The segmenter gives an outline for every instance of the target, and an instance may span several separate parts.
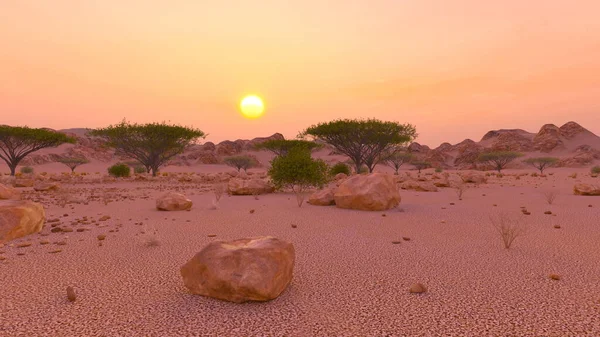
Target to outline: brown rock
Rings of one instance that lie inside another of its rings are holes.
[[[59,183],[54,182],[40,181],[36,181],[34,185],[33,186],[34,190],[39,191],[54,191],[59,189],[60,187]]]
[[[67,297],[68,301],[73,302],[76,300],[76,296],[77,297],[73,287],[69,286],[68,286],[66,290],[67,294]]]
[[[410,180],[401,184],[400,186],[402,189],[419,191],[424,192],[436,192],[439,190],[438,189],[433,183],[429,182],[419,181]]]
[[[178,211],[187,210],[191,209],[192,205],[192,201],[186,197],[182,194],[173,192],[170,192],[160,197],[156,201],[156,209],[163,211]]]
[[[257,195],[271,193],[274,191],[273,185],[266,181],[262,179],[255,179],[255,178],[247,180],[236,178],[234,178],[228,181],[228,192],[232,195]]]
[[[97,238],[100,242],[101,241],[105,240],[106,236],[107,235],[100,234],[102,235],[98,235]]]
[[[6,201],[0,201],[0,243],[5,242],[31,234],[40,232],[43,227],[45,219],[45,212],[43,207],[41,204],[28,201],[22,201],[8,200]]]
[[[364,175],[356,175],[349,178],[340,185],[334,194],[334,199],[337,207],[341,208],[374,211],[383,211],[395,207],[399,204],[401,199],[392,175],[378,173]]]
[[[575,195],[592,196],[600,196],[600,186],[594,186],[594,185],[579,183],[581,184],[576,184],[573,189]]]
[[[19,200],[20,198],[20,191],[10,187],[8,187],[2,184],[0,184],[0,200]]]
[[[409,291],[411,293],[416,293],[418,294],[427,292],[427,288],[422,284],[420,283],[416,283],[410,286]]]
[[[33,187],[35,182],[34,179],[24,178],[19,178],[14,181],[14,186],[17,187]]]
[[[335,205],[335,201],[334,196],[337,187],[331,186],[332,187],[327,187],[312,194],[309,198],[307,202],[312,205],[321,206],[326,206]]]
[[[192,293],[238,303],[249,301],[267,301],[278,297],[292,280],[295,257],[295,250],[291,243],[271,237],[255,237],[236,240],[228,242],[216,241],[209,244],[183,266],[180,271],[185,285]]]

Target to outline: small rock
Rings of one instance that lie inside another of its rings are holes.
[[[62,232],[62,228],[59,227],[55,227],[51,229],[51,232],[54,233]]]
[[[213,238],[211,237],[215,237],[218,235],[214,234],[209,234],[206,236]]]
[[[412,240],[408,237],[403,237],[402,239],[405,241],[409,241]]]
[[[73,229],[71,228],[62,228],[62,232],[68,232],[66,233],[70,232],[73,232]]]
[[[45,245],[51,243],[47,240],[42,240],[38,243],[40,243],[40,245]]]
[[[562,227],[559,225],[554,225],[555,230],[556,229],[560,229]]]
[[[423,284],[419,283],[414,283],[416,284],[411,285],[410,290],[409,288],[410,293],[415,293],[420,294],[418,293],[423,293],[427,292],[427,290],[425,286]]]
[[[68,243],[65,241],[59,241],[54,243],[57,245],[65,245]]]
[[[22,248],[31,246],[32,244],[31,242],[27,242],[25,243],[21,243],[16,245],[17,248]]]
[[[110,219],[111,219],[111,217],[107,215],[105,215],[98,219],[98,221],[106,221]]]
[[[293,224],[290,226],[293,228],[297,228],[297,225]]]
[[[105,240],[106,236],[107,235],[100,234],[102,235],[98,235],[97,238],[100,242],[101,241]]]
[[[248,212],[251,214],[255,213],[255,211],[256,210],[252,209]]]
[[[400,241],[392,241],[392,244],[399,244],[402,242]]]
[[[61,249],[57,249],[55,250],[49,251],[49,253],[54,254],[62,252],[62,251]]]
[[[6,259],[6,257],[2,256],[0,256],[0,261],[2,261]]]
[[[78,232],[83,232],[87,229],[83,228],[79,228],[75,231]]]
[[[67,297],[68,301],[73,302],[76,300],[76,294],[73,288],[74,287],[68,286],[66,290],[67,292]]]
[[[550,211],[545,211],[544,214],[545,214],[549,215],[553,213]]]
[[[550,274],[549,277],[552,280],[556,280],[556,281],[561,279],[560,275],[554,274]]]
[[[455,205],[455,203],[450,203],[450,205]]]

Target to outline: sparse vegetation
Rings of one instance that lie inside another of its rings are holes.
[[[21,174],[33,174],[34,172],[34,171],[33,167],[29,166],[25,166],[21,168],[20,171]]]
[[[53,131],[46,129],[38,129],[26,127],[13,127],[4,125],[0,125],[0,159],[4,160],[9,167],[11,176],[15,175],[18,164],[27,156],[32,153],[45,148],[56,147],[65,143],[75,143],[75,138],[70,137],[62,133]]]
[[[549,190],[544,192],[543,191],[544,198],[548,204],[552,205],[555,199],[558,194],[559,193],[555,190]]]
[[[385,157],[384,162],[386,165],[394,169],[394,174],[397,175],[399,170],[402,165],[411,162],[415,156],[407,152],[401,151],[395,151]]]
[[[253,157],[242,155],[238,156],[232,156],[224,158],[223,161],[225,164],[236,169],[239,173],[242,169],[246,172],[249,168],[256,166],[256,162]]]
[[[456,184],[455,184],[454,188],[457,196],[459,200],[462,200],[463,195],[467,188],[468,188],[466,184],[464,182],[460,182]]]
[[[146,168],[140,165],[135,165],[137,166],[133,166],[135,175],[136,174],[141,174],[148,173]]]
[[[65,157],[67,158],[62,158],[57,161],[65,165],[70,168],[72,173],[74,173],[75,169],[79,166],[90,162],[88,160],[84,158],[70,157]]]
[[[594,177],[598,177],[596,176],[600,175],[600,166],[595,166],[591,168],[591,175]]]
[[[505,213],[500,213],[495,216],[490,216],[490,220],[492,225],[500,236],[502,240],[503,244],[506,249],[510,249],[515,239],[526,234],[527,228],[524,224],[523,219],[519,218],[513,218]],[[522,212],[526,214],[526,211]]]
[[[105,140],[108,146],[113,147],[122,152],[126,155],[140,162],[153,176],[157,175],[159,168],[175,156],[181,153],[196,140],[205,136],[204,132],[198,129],[174,125],[170,125],[165,123],[133,124],[124,121],[119,124],[91,131],[89,135],[99,137]]]
[[[362,164],[367,165],[369,172],[373,172],[374,167],[383,159],[383,154],[388,153],[393,147],[404,144],[413,140],[416,136],[416,129],[411,124],[400,124],[396,122],[386,122],[375,119],[362,120],[354,119],[342,119],[314,125],[306,129],[301,135],[304,136],[311,136],[332,146],[339,152],[349,157],[354,164],[356,172],[360,172]]]
[[[342,162],[338,162],[330,168],[329,173],[331,177],[333,177],[340,173],[343,173],[350,176],[351,172],[350,167],[346,164]]]
[[[552,167],[558,164],[559,162],[559,158],[551,157],[537,157],[535,158],[531,158],[524,160],[524,162],[531,165],[540,171],[540,174],[544,174],[543,173],[546,168]]]
[[[411,163],[418,171],[418,173],[421,173],[421,170],[431,167],[431,163],[427,161],[417,160],[413,161]]]
[[[118,163],[114,165],[113,165],[108,168],[108,174],[116,178],[128,177],[130,176],[131,168],[127,165],[123,163]]]
[[[324,161],[312,158],[309,150],[301,148],[294,148],[285,156],[278,156],[272,160],[269,174],[276,188],[290,188],[296,195],[299,207],[301,207],[303,202],[306,191],[311,188],[322,188],[326,182],[328,166]]]
[[[213,185],[213,191],[215,198],[215,199],[217,206],[226,189],[226,185],[223,183],[217,183]]]
[[[486,163],[492,166],[500,173],[502,169],[503,169],[510,163],[524,154],[516,152],[508,151],[497,151],[495,152],[488,152],[480,154],[478,158],[480,162]]]

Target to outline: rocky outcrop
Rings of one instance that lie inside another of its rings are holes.
[[[571,157],[564,158],[560,161],[559,166],[565,166],[570,167],[579,166],[584,166],[588,165],[592,163],[596,160],[600,160],[600,151],[595,149],[588,145],[581,145],[576,148]]]
[[[560,129],[561,136],[562,136],[568,139],[572,139],[578,135],[586,133],[591,134],[591,132],[584,128],[576,122],[570,121],[561,126]]]
[[[19,200],[20,198],[20,191],[14,188],[9,187],[2,184],[0,184],[0,200]]]
[[[600,196],[600,185],[594,185],[579,183],[581,184],[576,184],[573,189],[575,195],[590,196]]]
[[[268,236],[262,237],[246,238],[227,242],[216,241],[209,244],[179,269],[184,283],[191,293],[237,303],[252,301],[267,301],[277,298],[286,288],[292,280],[295,260],[295,251],[292,243]]]
[[[345,180],[334,193],[335,205],[340,208],[361,210],[374,211],[380,211],[389,209],[395,207],[399,204],[401,199],[393,177],[392,175],[376,173],[365,175],[355,175]]]
[[[36,181],[33,186],[34,190],[39,191],[55,191],[60,189],[60,184],[56,182],[40,181]]]
[[[532,134],[520,129],[512,129],[510,130],[498,130],[490,131],[482,138],[482,142],[489,143],[486,147],[494,151],[518,151],[516,152],[532,151],[534,147],[533,145]]]
[[[234,178],[229,180],[228,186],[228,190],[229,194],[234,195],[254,195],[265,194],[274,192],[274,186],[269,182],[262,179],[252,178],[254,179],[246,179]]]
[[[560,149],[564,148],[564,144],[561,138],[561,130],[556,126],[552,124],[545,124],[540,130],[533,139],[534,149],[539,151],[548,153],[556,149]]]
[[[41,231],[45,221],[45,212],[43,207],[41,204],[28,201],[4,200],[0,202],[0,243],[2,243]]]

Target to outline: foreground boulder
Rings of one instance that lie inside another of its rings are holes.
[[[43,207],[41,204],[28,201],[6,200],[4,201],[0,201],[0,243],[6,242],[12,240],[31,234],[39,232],[43,227],[45,220],[45,212]]]
[[[347,179],[339,186],[334,195],[335,203],[339,208],[374,211],[380,211],[389,209],[395,207],[399,204],[401,199],[393,177],[391,175],[379,173],[365,175],[355,175]]]
[[[331,187],[327,187],[314,193],[309,197],[308,202],[309,204],[319,206],[326,206],[335,205],[334,194],[337,188],[333,186]]]
[[[576,184],[573,189],[575,195],[594,196],[600,196],[600,185],[579,184]]]
[[[209,244],[184,265],[180,270],[185,285],[192,293],[232,302],[240,303],[248,301],[268,301],[276,298],[286,289],[292,278],[295,259],[295,250],[291,243],[267,236],[241,239],[228,242],[216,241]]]
[[[183,194],[172,192],[163,195],[156,200],[156,209],[163,211],[178,211],[187,210],[191,209],[192,205],[192,201],[184,196]]]
[[[274,186],[268,182],[262,179],[251,179],[247,180],[235,178],[228,181],[228,190],[231,195],[255,195],[271,193],[274,191]]]
[[[20,192],[17,190],[13,188],[0,184],[0,200],[16,200],[20,199]]]

